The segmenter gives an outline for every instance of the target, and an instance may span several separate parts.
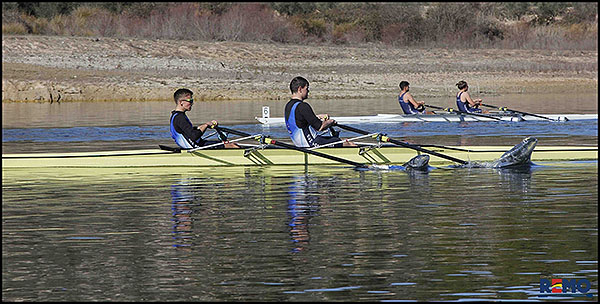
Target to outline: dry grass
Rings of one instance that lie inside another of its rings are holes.
[[[232,3],[221,11],[208,10],[202,3],[183,2],[142,7],[145,12],[129,11],[115,13],[98,6],[78,6],[68,15],[55,15],[49,19],[3,11],[3,34],[25,34],[75,36],[122,37],[211,41],[354,44],[373,42],[402,47],[489,48],[570,50],[597,50],[598,39],[597,21],[583,21],[576,23],[556,23],[548,25],[537,25],[526,18],[519,21],[501,21],[485,14],[477,5],[465,3],[434,4],[422,17],[414,6],[404,6],[385,4],[371,8],[357,4],[348,4],[325,14],[312,13],[307,15],[281,15],[266,3]],[[456,18],[465,15],[471,18]]]

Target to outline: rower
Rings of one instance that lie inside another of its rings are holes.
[[[194,102],[192,98],[193,92],[188,89],[182,88],[175,91],[174,96],[176,107],[171,113],[170,124],[170,132],[177,145],[184,149],[189,149],[198,148],[203,146],[214,145],[214,146],[210,148],[239,148],[238,144],[230,143],[225,143],[222,145],[216,145],[222,141],[204,140],[202,136],[208,127],[213,128],[219,124],[215,119],[196,127],[194,127],[188,118],[185,113],[186,112],[191,110]]]
[[[409,86],[410,84],[406,81],[401,81],[399,85],[400,91],[398,99],[400,105],[405,115],[406,114],[426,114],[425,110],[424,101],[416,101],[409,92]]]
[[[484,110],[478,108],[482,103],[482,99],[477,99],[473,100],[468,92],[468,86],[467,82],[463,81],[459,81],[456,85],[460,91],[457,93],[456,100],[457,107],[460,112],[477,113],[490,113]]]
[[[351,146],[356,146],[356,144],[349,142],[342,142],[336,133],[331,136],[325,136],[318,133],[334,126],[336,121],[332,119],[326,114],[316,115],[310,105],[303,101],[308,98],[309,90],[309,82],[304,78],[299,76],[291,80],[290,89],[292,94],[291,99],[285,106],[285,120],[287,129],[295,146],[300,147],[312,147],[330,144],[336,142],[340,142],[333,145],[334,147]]]

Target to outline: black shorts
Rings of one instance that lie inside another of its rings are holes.
[[[322,136],[320,135],[315,137],[314,142],[319,145],[323,145],[335,142],[337,142],[341,140],[339,137],[327,136]],[[343,146],[343,143],[341,142],[334,145],[328,146],[329,147],[336,147],[338,148]]]

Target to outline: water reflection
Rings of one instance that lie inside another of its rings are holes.
[[[292,252],[299,252],[307,249],[310,242],[309,223],[311,218],[319,212],[320,205],[318,201],[318,196],[312,193],[316,193],[317,182],[311,184],[309,173],[304,173],[306,174],[293,176],[288,191],[288,206],[287,211],[289,219],[288,223],[290,236],[293,244]]]
[[[190,179],[183,179],[171,186],[171,191],[172,201],[171,205],[172,217],[172,230],[174,243],[172,247],[191,249],[193,238],[194,237],[193,228],[194,217],[193,216],[195,206],[200,206],[200,202],[196,202],[196,198],[193,189],[193,179],[189,178]]]
[[[204,168],[180,170],[175,175],[172,169],[67,170],[49,169],[36,172],[17,170],[3,171],[3,296],[6,301],[124,300],[235,301],[304,301],[497,300],[502,301],[535,299],[540,277],[583,277],[597,287],[597,161],[585,163],[542,163],[527,170],[457,169],[438,168],[426,174],[411,174],[401,171],[355,171],[345,167]],[[551,227],[560,227],[562,234]]]
[[[528,193],[531,187],[532,171],[536,168],[541,168],[541,166],[532,165],[530,166],[526,166],[515,168],[510,168],[494,169],[500,178],[498,185],[507,193],[519,194]]]

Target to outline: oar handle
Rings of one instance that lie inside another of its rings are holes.
[[[324,158],[347,164],[357,167],[362,168],[369,168],[368,165],[341,158],[331,155],[326,154],[316,151],[307,149],[293,145],[281,142],[270,138],[266,138],[266,143],[271,144],[298,151],[310,154]],[[218,126],[214,127],[223,131],[227,132],[241,136],[250,136],[250,134],[235,130]]]
[[[445,110],[447,110],[441,107],[430,105],[426,104],[423,106],[436,109]]]
[[[500,107],[493,105],[485,104],[483,103],[480,105],[485,106],[490,108],[494,108],[502,111],[509,111],[511,110],[505,107]]]
[[[410,144],[393,139],[386,136],[382,136],[382,141],[390,142],[397,145],[416,150],[421,152],[430,154],[462,164],[466,164],[469,162],[459,159],[455,158],[451,156],[445,155],[437,152],[422,148],[422,147]],[[371,133],[345,125],[336,124],[337,126],[343,129],[353,132],[366,135]]]
[[[214,126],[215,129],[219,131],[222,131],[237,135],[242,136],[250,136],[250,134],[243,132],[231,129],[224,127],[218,126]]]

